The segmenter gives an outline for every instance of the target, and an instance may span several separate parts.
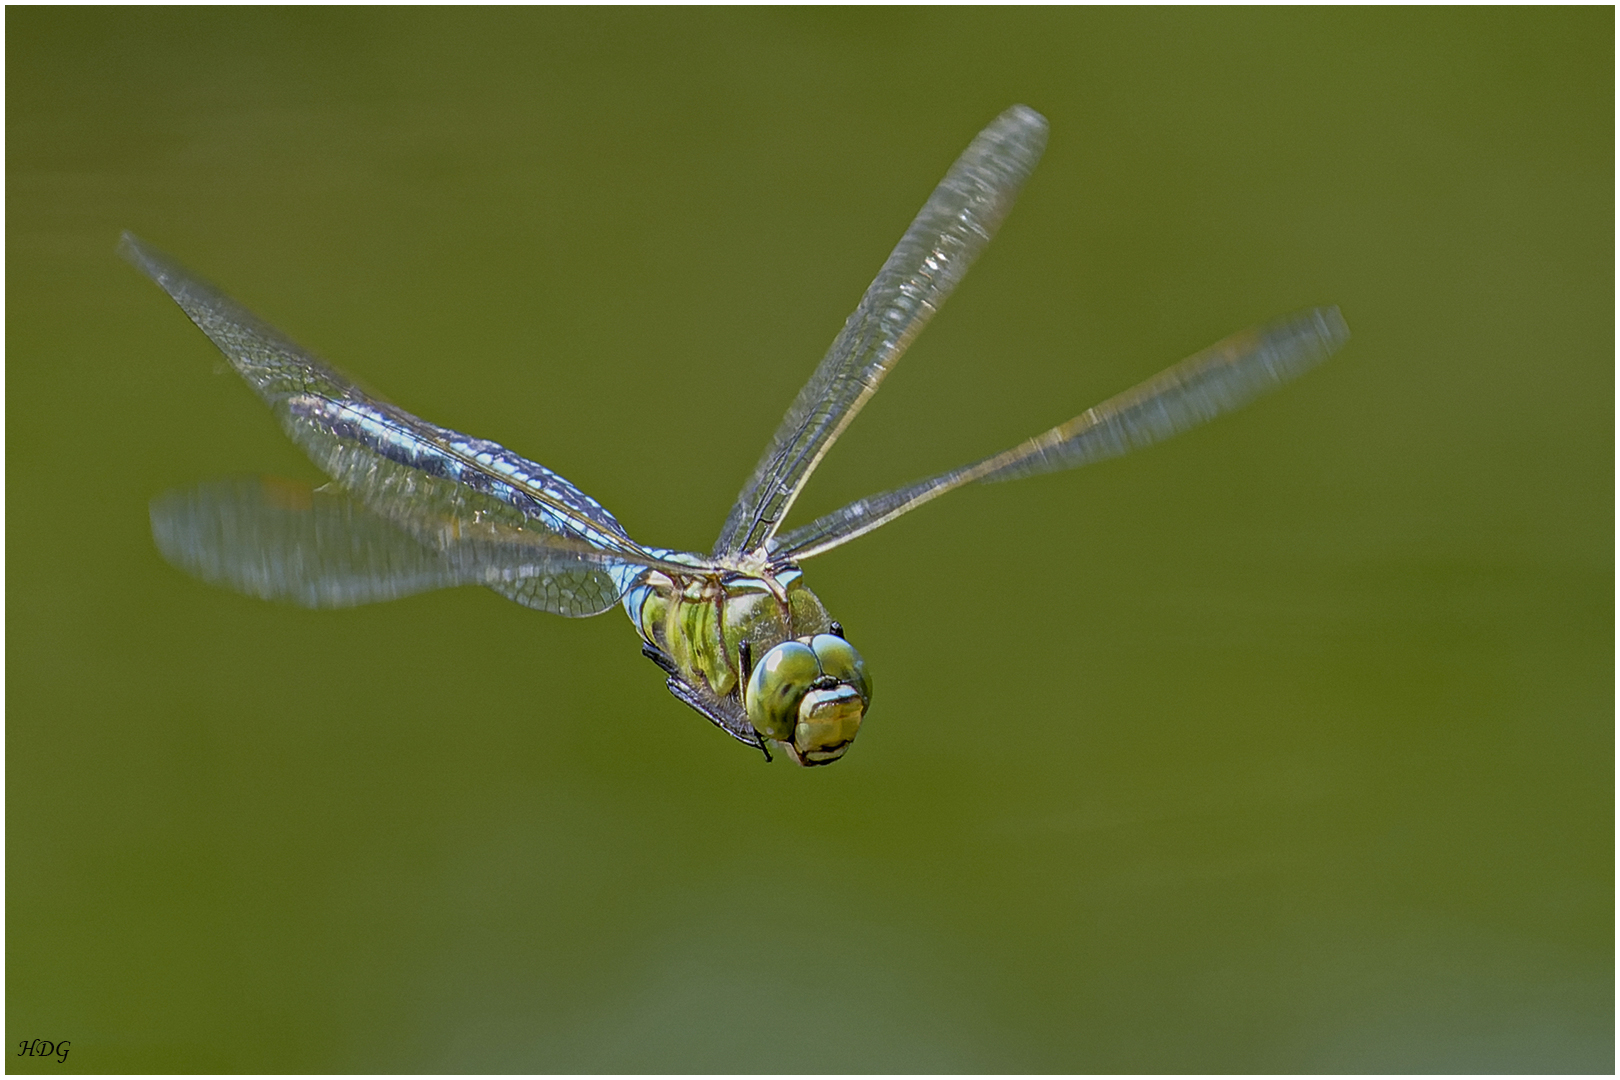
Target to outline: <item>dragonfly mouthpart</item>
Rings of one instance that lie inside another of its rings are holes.
[[[793,741],[788,747],[800,765],[810,766],[829,764],[842,756],[857,734],[867,704],[853,687],[841,684],[831,689],[818,689],[808,692],[801,703]]]

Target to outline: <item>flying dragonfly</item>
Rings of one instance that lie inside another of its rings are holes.
[[[154,542],[169,562],[203,580],[261,598],[318,608],[349,607],[451,586],[482,585],[525,606],[567,616],[591,616],[622,605],[675,697],[769,760],[773,748],[802,765],[827,765],[847,752],[872,702],[872,683],[865,661],[803,579],[800,565],[956,488],[1070,469],[1146,447],[1238,407],[1326,359],[1348,339],[1347,325],[1334,307],[1308,309],[1232,336],[1065,422],[1001,453],[851,504],[785,533],[781,524],[816,467],[992,238],[1044,150],[1048,123],[1028,107],[1014,105],[978,134],[933,192],[788,410],[706,555],[644,545],[631,538],[611,512],[556,473],[499,445],[431,424],[371,394],[158,250],[126,232],[119,251],[167,292],[276,414],[286,432],[331,480],[319,487],[262,478],[217,481],[159,496],[150,505]]]

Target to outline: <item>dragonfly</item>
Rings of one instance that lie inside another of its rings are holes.
[[[160,495],[149,504],[155,546],[168,561],[203,581],[261,598],[315,608],[341,608],[455,586],[480,585],[529,608],[580,618],[622,606],[673,695],[742,744],[810,766],[829,765],[848,751],[872,703],[872,682],[865,660],[803,579],[801,565],[966,484],[999,482],[1075,468],[1146,447],[1238,407],[1311,369],[1344,345],[1350,333],[1337,307],[1313,307],[1231,336],[1110,399],[1001,453],[855,502],[784,533],[782,523],[817,466],[996,233],[1044,150],[1049,125],[1039,113],[1020,104],[1004,111],[972,140],[918,213],[776,428],[707,554],[649,546],[632,539],[609,510],[558,474],[499,445],[432,424],[372,394],[164,253],[126,232],[119,251],[170,296],[274,412],[286,433],[330,480],[318,486],[260,477],[219,480]]]

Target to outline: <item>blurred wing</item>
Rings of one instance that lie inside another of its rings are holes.
[[[828,551],[966,483],[1008,480],[1068,469],[1122,455],[1153,444],[1233,410],[1309,370],[1333,354],[1348,340],[1349,330],[1336,307],[1307,310],[1230,337],[1072,419],[1005,452],[902,488],[860,500],[781,537],[772,552],[798,560]]]
[[[348,494],[375,513],[391,520],[420,519],[489,523],[577,540],[640,565],[661,565],[658,555],[633,542],[608,510],[556,474],[493,443],[433,425],[371,395],[163,253],[126,233],[119,252],[162,287],[219,349],[276,414],[287,434]],[[668,564],[690,573],[690,564]]]
[[[160,551],[169,562],[205,581],[257,597],[315,608],[349,607],[460,585],[485,585],[529,607],[570,616],[595,615],[614,605],[641,569],[574,539],[519,530],[422,519],[405,525],[375,513],[340,493],[286,480],[247,478],[212,482],[159,496],[149,507],[154,538]]]
[[[713,552],[717,556],[758,549],[772,537],[818,463],[950,293],[998,229],[1044,149],[1047,133],[1046,119],[1026,106],[1014,106],[1003,113],[977,136],[940,182],[864,295],[825,356],[788,411],[727,518]]]

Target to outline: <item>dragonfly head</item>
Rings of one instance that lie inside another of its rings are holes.
[[[871,698],[871,686],[862,657],[846,640],[836,634],[818,634],[779,643],[763,655],[755,666],[746,684],[744,704],[751,723],[759,734],[784,744],[800,765],[825,765],[840,758],[854,739]]]

